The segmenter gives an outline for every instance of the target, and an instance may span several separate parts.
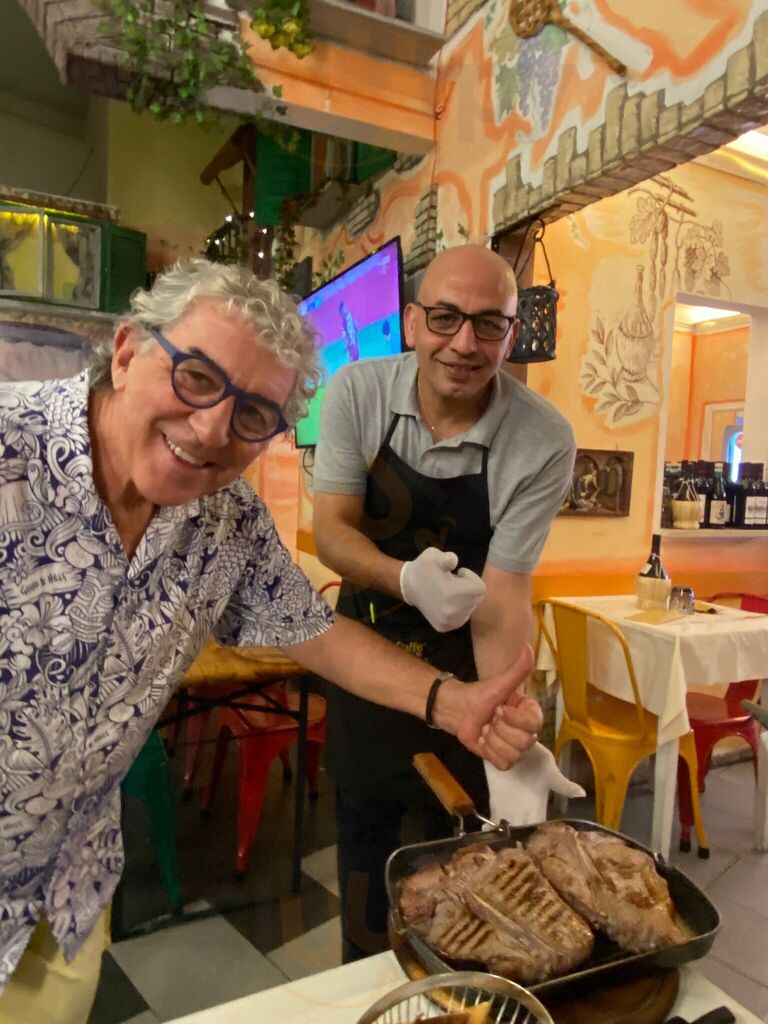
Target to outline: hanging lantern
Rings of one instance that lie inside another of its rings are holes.
[[[538,218],[529,223],[520,245],[514,269],[517,276],[521,275],[530,260],[537,243],[541,246],[550,280],[549,284],[519,289],[517,315],[520,322],[520,330],[507,361],[515,363],[524,363],[548,361],[556,358],[556,317],[559,294],[556,289],[543,239],[545,228],[544,222]],[[537,225],[532,244],[522,266],[517,267],[532,225]]]

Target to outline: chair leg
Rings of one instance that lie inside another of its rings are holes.
[[[691,795],[693,787],[698,784],[692,781],[687,762],[682,755],[678,758],[677,783],[678,808],[680,824],[680,852],[689,852],[691,848],[690,839],[691,827],[694,823],[692,800]]]
[[[293,777],[293,771],[290,759],[289,750],[285,749],[281,751],[279,756],[282,764],[283,772],[283,782],[286,784],[291,782]]]
[[[226,720],[221,720],[215,748],[214,758],[208,782],[202,800],[202,809],[204,813],[209,812],[218,786],[226,755],[228,742],[233,733],[232,725]]]
[[[296,738],[289,733],[278,736],[259,735],[251,739],[243,739],[239,741],[240,767],[238,807],[238,844],[236,860],[236,871],[240,876],[245,872],[250,851],[258,829],[270,766],[273,759]]]
[[[174,810],[168,763],[163,754],[163,759],[157,764],[152,785],[147,789],[146,802],[149,813],[154,848],[157,857],[159,872],[173,911],[178,913],[182,906],[182,895],[179,881]]]
[[[693,820],[699,846],[698,855],[703,859],[708,859],[710,854],[708,837],[704,825],[701,810],[701,804],[699,786],[694,784],[692,780],[700,778],[697,762],[697,751],[693,732],[689,733],[680,738],[680,755],[687,765],[689,779],[688,790],[690,798]]]
[[[318,784],[320,756],[322,749],[322,743],[308,740],[306,750],[306,765],[305,772],[308,784],[309,799],[313,801],[319,798],[319,788]]]
[[[183,786],[183,794],[186,799],[191,796],[203,742],[206,737],[210,718],[210,711],[202,711],[190,717],[187,722],[186,736],[187,750],[185,760],[185,768]]]

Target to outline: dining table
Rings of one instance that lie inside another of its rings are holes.
[[[169,1024],[254,1024],[258,1022],[273,1024],[356,1024],[365,1011],[379,999],[408,980],[394,953],[389,951],[300,979],[178,1018]],[[689,1022],[723,1005],[732,1011],[737,1024],[760,1024],[759,1019],[724,992],[693,967],[687,965],[680,969],[680,985],[676,1001],[670,1013]]]
[[[658,742],[655,756],[653,818],[650,846],[665,857],[669,856],[675,806],[679,738],[690,730],[686,704],[687,690],[753,679],[760,681],[759,700],[768,705],[768,616],[722,605],[697,604],[702,610],[663,622],[637,621],[639,611],[635,595],[591,595],[552,598],[603,616],[620,629],[628,645],[638,685],[640,704],[658,718]],[[606,643],[599,633],[606,628],[592,619],[588,634],[590,680],[595,687],[623,700],[634,700],[622,649],[618,643]],[[754,820],[754,846],[759,852],[768,850],[768,734],[763,735],[759,751]],[[536,666],[550,685],[557,681],[556,657],[543,638],[538,647]],[[558,728],[563,714],[562,696],[558,687],[556,721]],[[551,609],[547,606],[545,623],[553,639]],[[565,758],[560,766],[568,769]]]

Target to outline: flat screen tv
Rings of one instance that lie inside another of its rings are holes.
[[[399,237],[395,237],[381,247],[318,288],[299,303],[299,311],[309,319],[318,333],[317,342],[325,380],[310,403],[307,416],[295,425],[296,447],[307,448],[316,445],[319,433],[320,413],[326,381],[344,365],[361,359],[399,354],[402,350],[401,302],[402,298],[402,257]]]

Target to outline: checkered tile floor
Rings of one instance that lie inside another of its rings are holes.
[[[200,819],[198,790],[193,801],[178,803],[178,845],[183,888],[189,914],[207,912],[212,915],[114,943],[104,959],[101,983],[89,1024],[156,1024],[339,964],[340,946],[331,779],[321,773],[320,799],[309,807],[301,894],[290,895],[290,865],[293,805],[292,792],[285,791],[278,765],[271,779],[261,826],[246,878],[237,882],[234,872],[235,834],[234,758],[209,820]],[[701,861],[693,854],[672,857],[708,893],[722,911],[724,926],[711,955],[698,965],[706,975],[768,1023],[768,856],[751,852],[751,829],[754,786],[751,763],[728,765],[709,773],[703,808],[712,846],[711,860]],[[167,912],[141,806],[128,804],[124,815],[128,867],[125,878],[125,925],[128,930]],[[631,789],[623,823],[624,830],[646,841],[649,836],[652,798],[648,787],[640,785]],[[592,818],[592,807],[588,801],[573,801],[569,816]]]

